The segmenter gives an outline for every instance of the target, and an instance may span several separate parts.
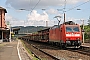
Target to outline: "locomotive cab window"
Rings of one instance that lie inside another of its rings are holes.
[[[75,32],[79,32],[79,28],[78,27],[74,27],[73,30]]]
[[[73,26],[67,26],[66,28],[66,32],[79,32],[79,27]]]

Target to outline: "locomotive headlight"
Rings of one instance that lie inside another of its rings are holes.
[[[77,40],[80,40],[80,38],[77,38]]]

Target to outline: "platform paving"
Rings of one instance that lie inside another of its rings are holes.
[[[22,44],[20,40],[13,40],[15,41],[8,42],[4,42],[0,43],[0,60],[31,60],[27,53],[26,53]]]
[[[81,47],[82,46],[85,47],[89,47],[90,49],[90,43],[82,43]]]

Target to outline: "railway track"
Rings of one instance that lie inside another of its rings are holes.
[[[50,57],[48,60],[51,58],[51,59],[56,60],[60,60],[60,59],[56,57],[51,55],[48,53],[47,53],[34,45],[32,45],[34,48],[45,54]]]
[[[34,53],[34,56],[38,58],[40,60],[61,60],[61,58],[58,58],[54,56],[50,55],[50,53],[47,53],[41,49],[36,46],[37,45],[26,43],[28,42],[24,41],[25,45],[29,48],[32,53],[33,55]]]
[[[32,53],[33,54],[40,60],[77,60],[81,59],[84,60],[82,59],[90,60],[90,56],[88,52],[88,55],[87,53],[90,49],[86,48],[78,49],[66,49],[64,50],[59,48],[55,46],[50,45],[45,43],[36,42],[32,41],[24,41],[25,45],[29,48]],[[81,52],[83,51],[86,51],[87,50],[86,54],[85,52]],[[80,52],[80,50],[81,50],[81,51]]]
[[[67,49],[70,51],[74,52],[78,52],[78,53],[90,56],[90,48],[86,47],[82,47],[78,49]]]

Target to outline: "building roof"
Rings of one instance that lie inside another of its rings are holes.
[[[12,28],[13,31],[17,31],[21,29],[19,28]]]
[[[0,6],[0,10],[4,10],[5,12],[6,14],[7,12],[8,11],[4,8]]]

